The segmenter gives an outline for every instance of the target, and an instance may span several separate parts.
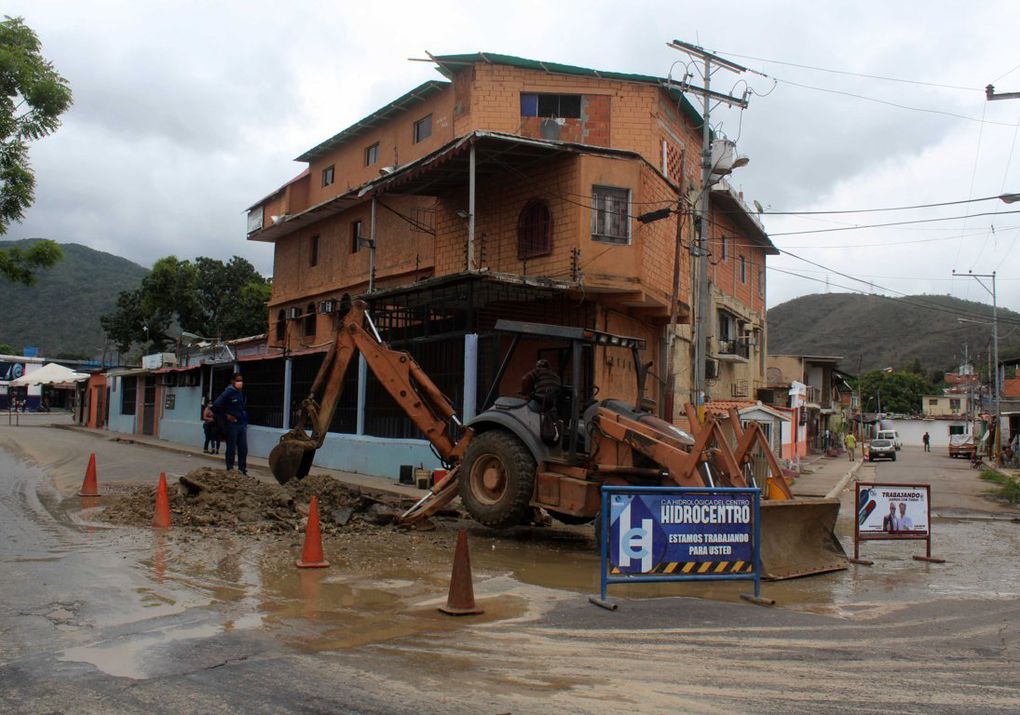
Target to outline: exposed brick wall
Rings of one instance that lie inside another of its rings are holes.
[[[311,206],[377,176],[379,167],[410,162],[456,137],[477,129],[541,137],[541,118],[520,117],[520,93],[582,94],[582,119],[565,119],[559,127],[562,140],[636,151],[649,162],[591,156],[566,156],[531,168],[524,174],[512,170],[479,180],[476,211],[476,268],[570,280],[574,249],[580,251],[577,261],[588,297],[598,300],[620,332],[638,335],[659,346],[673,291],[677,215],[646,225],[631,219],[631,242],[625,246],[591,240],[591,196],[593,184],[631,189],[632,216],[676,204],[676,191],[658,172],[665,174],[673,184],[699,186],[701,133],[659,87],[593,77],[576,77],[481,63],[458,73],[449,88],[375,130],[362,135],[311,165],[309,177],[266,205],[266,214],[301,211],[300,202]],[[367,234],[369,205],[365,203],[277,241],[271,322],[278,308],[365,289],[368,276],[368,251],[350,254],[350,222],[361,218]],[[414,207],[435,206],[435,236],[412,231],[408,223],[380,208],[376,285],[400,285],[433,272],[438,276],[466,269],[467,222],[456,214],[468,208],[466,185],[463,192],[434,199],[397,197],[384,200],[408,215]],[[744,313],[763,321],[765,301],[759,293],[758,274],[764,267],[764,252],[742,240],[736,225],[715,209],[709,234],[713,253],[709,276],[714,287]],[[536,198],[546,201],[553,218],[551,252],[524,261],[518,258],[518,220],[524,204]],[[693,225],[685,219],[680,257],[680,323],[690,320]],[[411,141],[413,121],[432,112],[433,137],[417,145]],[[307,253],[312,235],[320,235],[320,265],[310,267]],[[381,145],[378,165],[364,167],[364,148],[378,141]],[[330,164],[336,168],[333,186],[321,188],[321,170]],[[720,262],[719,241],[722,236],[732,237],[730,258]],[[747,282],[737,276],[740,254],[747,260]],[[658,369],[658,346],[647,357]],[[633,382],[622,381],[618,390],[633,392]],[[615,386],[617,371],[603,376]]]
[[[454,138],[454,88],[449,87],[378,127],[365,132],[309,164],[308,193],[303,206],[295,201],[301,197],[295,196],[289,208],[292,214],[344,193],[378,176],[381,167],[407,164],[439,148]],[[432,114],[432,136],[417,144],[413,140],[413,122]],[[379,158],[376,164],[365,166],[365,148],[379,142]],[[322,187],[322,171],[330,165],[334,165],[334,182],[330,186]]]

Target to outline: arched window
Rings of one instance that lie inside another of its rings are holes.
[[[275,330],[275,334],[277,342],[281,342],[284,341],[286,334],[286,315],[284,310],[280,309],[278,312]]]
[[[316,321],[317,317],[314,303],[310,303],[307,305],[304,323],[304,336],[314,336],[316,332]]]
[[[518,258],[522,260],[549,254],[552,250],[552,217],[547,203],[539,199],[533,199],[526,203],[519,216],[518,227]]]

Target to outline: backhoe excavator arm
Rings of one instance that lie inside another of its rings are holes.
[[[453,406],[412,357],[406,352],[391,350],[364,328],[367,305],[362,301],[355,301],[340,327],[312,385],[309,396],[303,400],[297,426],[281,437],[280,442],[272,451],[269,458],[271,471],[280,483],[306,476],[311,466],[315,450],[322,446],[341,396],[345,375],[355,355],[360,351],[369,367],[387,391],[435,448],[441,459],[448,464],[458,463],[473,433],[465,428],[460,435],[451,435],[447,425],[452,420],[459,425]]]

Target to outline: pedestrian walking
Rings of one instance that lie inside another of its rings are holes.
[[[844,445],[848,453],[849,461],[855,461],[855,457],[856,439],[852,433],[848,433],[844,439]]]
[[[222,435],[213,408],[213,401],[207,397],[203,405],[202,415],[204,438],[203,452],[209,454],[218,454],[221,447]]]
[[[243,391],[243,376],[239,373],[233,376],[230,384],[216,399],[213,404],[213,410],[214,414],[221,416],[226,441],[225,462],[227,471],[233,470],[236,456],[238,470],[247,476],[246,459],[248,450],[247,445],[246,430],[248,422],[245,398]]]
[[[925,452],[930,452],[930,434],[926,431],[922,437],[923,447]]]

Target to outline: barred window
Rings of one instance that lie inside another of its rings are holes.
[[[525,204],[519,216],[518,227],[518,258],[522,260],[551,253],[552,220],[549,208],[545,201],[534,199]]]
[[[626,244],[630,242],[629,203],[630,193],[628,189],[599,186],[594,186],[592,197],[592,239],[597,241]]]

